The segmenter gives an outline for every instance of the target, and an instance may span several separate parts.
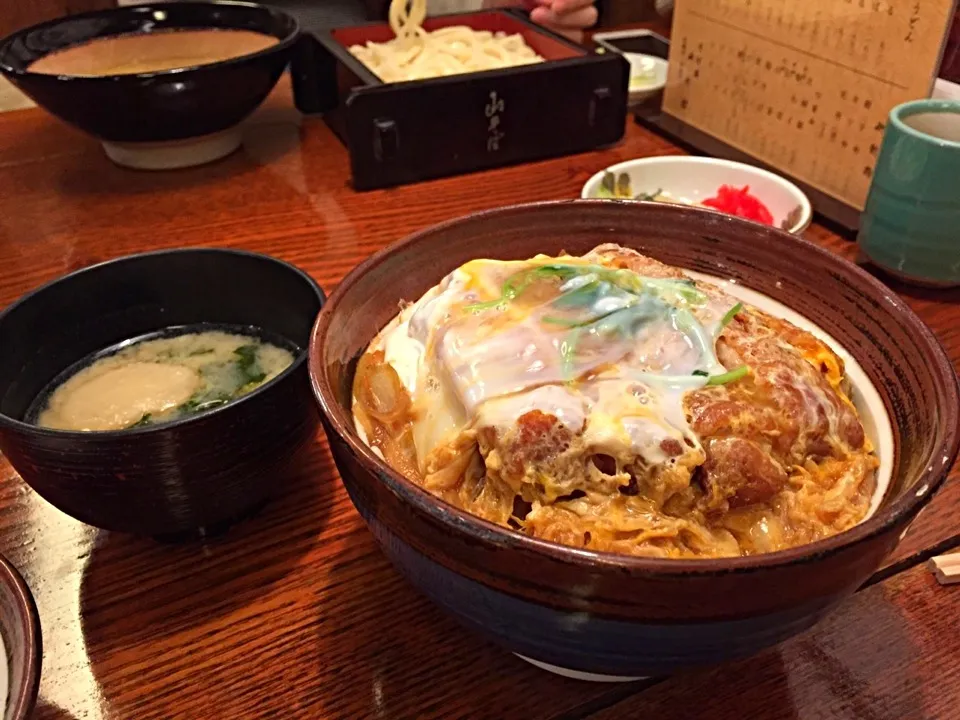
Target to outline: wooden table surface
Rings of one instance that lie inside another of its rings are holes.
[[[176,547],[87,527],[57,511],[26,487],[5,462],[0,468],[0,550],[22,570],[38,601],[44,636],[43,676],[37,717],[46,720],[261,718],[659,718],[944,718],[960,716],[960,588],[939,587],[919,562],[958,539],[953,510],[960,500],[957,472],[909,532],[886,574],[815,630],[759,657],[710,670],[623,685],[581,683],[548,675],[461,629],[406,585],[385,561],[339,483],[323,436],[307,461],[273,504],[220,540]],[[350,189],[346,151],[318,119],[301,119],[290,109],[288,90],[282,86],[247,128],[245,149],[230,158],[204,168],[161,174],[131,172],[110,165],[97,144],[33,108],[0,115],[0,306],[47,280],[97,261],[150,249],[195,245],[234,247],[270,253],[307,269],[329,290],[363,257],[419,228],[470,212],[520,201],[576,197],[583,182],[598,169],[627,158],[680,152],[667,141],[630,123],[625,142],[609,150],[385,191],[357,194]],[[960,362],[960,292],[919,291],[897,286]],[[815,224],[806,237],[848,258],[855,258],[854,244]]]

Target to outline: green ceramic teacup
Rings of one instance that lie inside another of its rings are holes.
[[[878,266],[908,281],[933,286],[960,286],[960,101],[928,99],[904,103],[894,108],[890,114],[861,223],[858,241],[864,254]]]

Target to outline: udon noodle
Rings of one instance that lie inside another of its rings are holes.
[[[545,60],[530,48],[519,34],[509,35],[503,32],[478,31],[466,26],[456,26],[441,28],[431,32],[422,28],[427,12],[427,0],[392,0],[389,9],[389,24],[397,37],[385,43],[368,42],[364,45],[354,45],[349,48],[350,52],[385,82],[408,81],[537,63]]]

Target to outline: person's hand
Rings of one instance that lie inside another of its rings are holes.
[[[582,40],[583,35],[582,31],[595,25],[598,18],[598,12],[593,0],[534,0],[534,6],[531,10],[530,17],[533,21],[543,25],[578,42]]]
[[[533,21],[543,25],[558,33],[578,42],[582,40],[583,30],[591,27],[597,23],[598,12],[595,6],[595,0],[485,0],[484,7],[500,7],[521,5],[530,11],[530,16]]]

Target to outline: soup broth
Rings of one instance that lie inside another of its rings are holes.
[[[153,425],[175,420],[224,405],[243,396],[277,376],[293,363],[294,355],[291,351],[247,334],[210,330],[136,342],[87,364],[64,380],[55,379],[53,390],[41,394],[38,409],[28,415],[36,418],[36,424],[47,428],[78,431],[106,431]]]
[[[29,71],[44,74],[92,77],[156,72],[214,63],[258,52],[280,43],[276,37],[245,30],[204,29],[200,30],[171,30],[98,38],[83,44],[67,48],[38,59],[29,66]]]

